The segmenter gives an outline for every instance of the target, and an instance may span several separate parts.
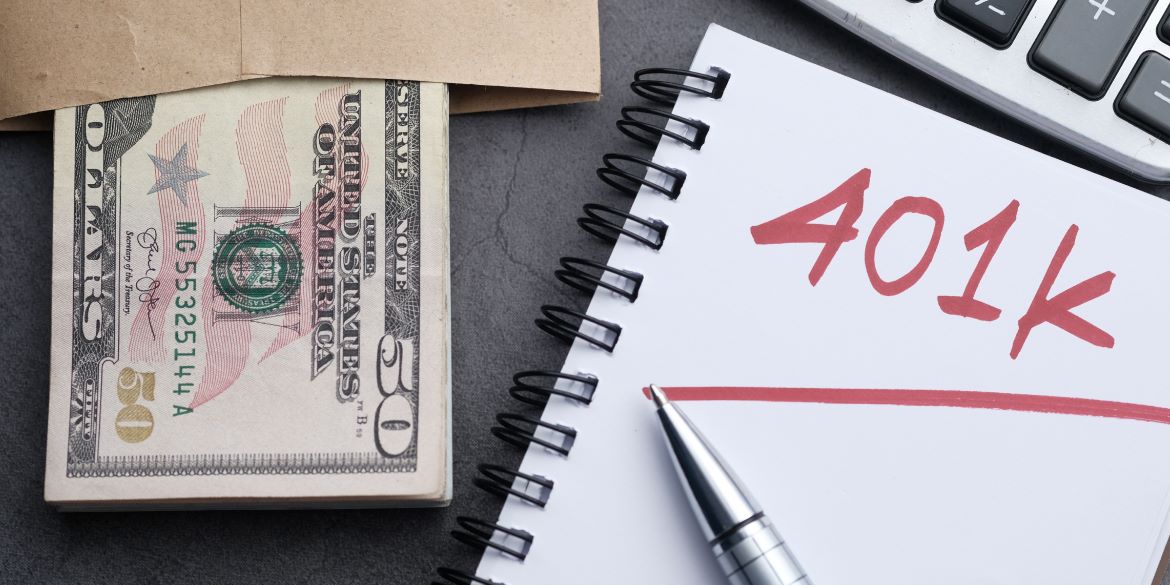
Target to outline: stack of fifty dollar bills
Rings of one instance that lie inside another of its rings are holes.
[[[444,85],[417,82],[273,78],[66,109],[56,112],[51,376],[45,498],[64,509],[311,506],[443,505],[451,496],[447,91]]]

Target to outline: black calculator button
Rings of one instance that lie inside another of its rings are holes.
[[[939,0],[936,4],[936,13],[942,18],[988,44],[1001,49],[1009,46],[1030,8],[1033,0]]]
[[[1157,30],[1159,38],[1164,42],[1170,43],[1170,11],[1169,9],[1162,19]]]
[[[1032,67],[1079,94],[1090,99],[1098,99],[1104,95],[1131,45],[1141,25],[1146,19],[1155,0],[1063,0],[1051,16],[1029,56]]]
[[[1158,53],[1150,52],[1143,56],[1122,91],[1116,105],[1117,112],[1123,117],[1161,138],[1163,141],[1170,142],[1170,88],[1170,60]]]

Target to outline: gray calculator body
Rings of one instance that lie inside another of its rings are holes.
[[[1170,40],[1170,23],[1167,19],[1169,0],[844,0],[800,0],[865,39],[965,93],[1133,175],[1151,182],[1170,183]]]

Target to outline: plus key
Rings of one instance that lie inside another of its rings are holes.
[[[1099,99],[1106,93],[1123,60],[1155,2],[1151,0],[1063,0],[1055,10],[1029,56],[1029,60],[1033,68],[1076,93],[1089,99]]]

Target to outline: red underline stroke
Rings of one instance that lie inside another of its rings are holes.
[[[664,392],[671,401],[733,401],[912,406],[969,408],[1099,417],[1143,421],[1170,425],[1170,409],[1140,404],[1082,398],[996,392],[948,390],[829,388],[750,387],[664,387]],[[649,399],[649,389],[643,391]]]

